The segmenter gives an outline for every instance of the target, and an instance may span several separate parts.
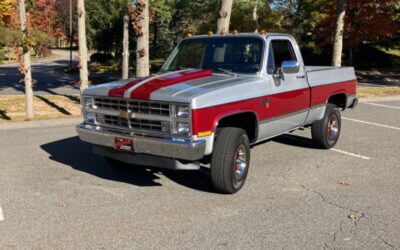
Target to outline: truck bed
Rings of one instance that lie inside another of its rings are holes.
[[[340,83],[351,81],[357,80],[355,73],[354,68],[350,67],[341,67],[319,66],[306,66],[305,68],[308,81],[311,87],[329,84]]]

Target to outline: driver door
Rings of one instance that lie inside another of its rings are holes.
[[[266,99],[269,101],[269,107],[267,110],[267,119],[262,130],[262,137],[267,138],[287,132],[304,124],[308,114],[310,102],[310,90],[306,78],[302,58],[295,42],[286,37],[278,38],[269,39],[268,48],[267,79],[270,92]],[[286,73],[281,66],[291,67],[286,69]]]

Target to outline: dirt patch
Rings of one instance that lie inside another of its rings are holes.
[[[56,95],[39,95],[34,97],[34,106],[35,120],[40,120],[62,118],[66,118],[79,117],[81,114],[81,107],[79,101],[79,96],[71,95],[66,96]],[[25,96],[0,96],[0,124],[7,122],[22,121],[26,121],[25,110]]]

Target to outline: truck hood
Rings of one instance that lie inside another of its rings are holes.
[[[263,80],[259,75],[240,75],[236,76],[227,74],[219,74],[213,73],[209,70],[190,69],[190,70],[177,71],[151,77],[134,79],[123,81],[112,82],[91,87],[84,91],[82,95],[99,96],[107,96],[111,97],[161,101],[185,103],[192,103],[193,108],[198,108],[211,105],[216,105],[248,98],[255,95],[262,95],[260,86],[254,86],[254,84],[262,84]]]

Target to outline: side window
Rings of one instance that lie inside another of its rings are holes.
[[[286,40],[275,40],[271,41],[268,59],[268,63],[267,68],[269,74],[273,74],[277,72],[277,71],[281,66],[283,61],[289,61],[293,60],[296,61],[297,59],[294,50],[290,41]]]

